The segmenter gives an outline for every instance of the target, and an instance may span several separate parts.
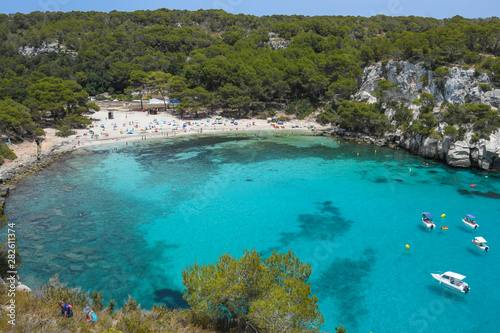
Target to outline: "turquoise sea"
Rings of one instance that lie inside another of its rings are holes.
[[[334,331],[334,327],[343,324],[348,332],[495,332],[500,326],[498,307],[500,299],[500,175],[480,171],[455,169],[429,159],[429,168],[419,167],[424,160],[404,151],[347,142],[331,138],[283,134],[245,133],[119,143],[73,152],[43,171],[20,181],[7,201],[6,212],[9,222],[14,222],[24,264],[20,273],[25,283],[32,287],[43,285],[56,273],[71,286],[82,286],[84,290],[102,290],[106,300],[125,301],[129,294],[147,308],[159,302],[174,307],[187,306],[182,299],[181,271],[189,264],[215,262],[224,252],[240,258],[244,249],[256,248],[265,258],[272,250],[285,251],[291,248],[301,260],[312,264],[313,272],[310,282],[325,318],[324,331]],[[429,274],[449,270],[465,275],[471,291],[466,295],[444,289]],[[438,229],[428,232],[420,220],[422,212],[432,212]],[[492,250],[483,253],[470,242],[476,235],[485,237]],[[475,215],[480,226],[477,230],[468,229],[460,220],[468,213]]]

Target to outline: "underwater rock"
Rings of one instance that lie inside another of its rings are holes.
[[[69,265],[69,267],[68,267],[70,271],[76,273],[80,273],[84,271],[84,267],[81,265],[76,265],[72,264],[74,265]]]
[[[56,232],[62,229],[63,227],[63,225],[61,224],[57,224],[59,225],[55,225],[47,229],[48,231],[52,232]]]
[[[48,219],[49,217],[49,215],[41,214],[43,215],[36,215],[28,216],[23,219],[24,221],[29,223],[31,222],[35,222]]]
[[[64,252],[62,255],[67,258],[70,262],[84,262],[86,257],[84,255],[78,254],[71,252]]]
[[[99,251],[98,249],[90,247],[85,246],[81,246],[79,247],[73,247],[71,250],[73,253],[87,257]],[[88,241],[86,240],[85,240],[86,242]]]

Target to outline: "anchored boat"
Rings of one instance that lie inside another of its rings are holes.
[[[456,273],[449,271],[443,274],[439,274],[431,273],[434,278],[439,281],[440,284],[450,289],[463,293],[467,294],[470,290],[468,284],[462,281],[466,276]]]
[[[488,242],[482,237],[475,237],[472,241],[475,245],[483,251],[488,252],[489,248],[486,244]]]
[[[432,214],[426,212],[422,214],[422,221],[425,226],[429,229],[431,229],[431,230],[435,228],[435,225],[432,219],[433,218]]]
[[[466,217],[463,219],[462,220],[464,224],[473,229],[477,229],[479,226],[476,222],[476,217],[470,214],[466,214]]]

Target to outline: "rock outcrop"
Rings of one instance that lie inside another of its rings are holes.
[[[288,48],[290,42],[289,41],[285,39],[280,37],[278,34],[270,32],[269,34],[268,32],[269,37],[269,41],[267,43],[270,47],[273,50],[277,50],[284,49]]]
[[[470,155],[471,150],[468,146],[466,142],[462,141],[457,141],[451,146],[446,155],[446,162],[451,166],[458,167],[467,168],[471,166],[471,162]]]
[[[414,64],[407,61],[395,61],[391,60],[385,63],[380,62],[364,69],[362,82],[359,90],[351,99],[368,103],[374,103],[378,101],[374,93],[378,87],[378,83],[381,79],[385,79],[395,84],[397,89],[391,92],[391,98],[406,104],[413,110],[414,119],[418,118],[419,114],[418,106],[412,103],[423,93],[433,94],[438,106],[433,110],[436,117],[441,111],[440,107],[443,102],[460,105],[465,103],[482,104],[490,105],[494,110],[500,108],[500,89],[491,89],[491,81],[488,75],[484,73],[479,73],[472,69],[463,69],[456,67],[449,68],[449,74],[438,77],[430,70],[419,64]],[[385,133],[384,140],[387,144],[403,148],[413,153],[424,157],[444,160],[451,166],[464,168],[475,167],[487,170],[500,170],[500,130],[490,135],[490,140],[471,141],[473,132],[469,129],[463,141],[455,141],[450,137],[444,135],[445,123],[440,123],[436,131],[443,136],[442,141],[432,137],[425,137],[398,132],[394,133]],[[373,142],[377,139],[368,140],[362,135],[358,135],[334,129],[329,132],[351,137],[356,137],[367,142]],[[394,114],[394,110],[388,109],[384,112],[390,119]]]
[[[41,47],[26,46],[19,48],[19,53],[24,56],[30,57],[45,53],[53,53],[51,52],[60,53],[67,53],[73,56],[77,56],[77,52],[71,50],[67,50],[66,47],[56,42],[53,43],[43,42],[42,43]]]
[[[480,74],[472,69],[462,69],[455,67],[449,68],[449,74],[442,78],[436,78],[433,72],[420,64],[414,64],[407,61],[398,61],[390,60],[385,65],[380,62],[364,69],[362,83],[359,91],[355,94],[354,99],[363,101],[376,90],[378,80],[385,79],[396,84],[398,92],[397,96],[398,100],[409,103],[420,96],[422,92],[433,94],[435,99],[439,103],[446,101],[451,104],[476,103],[481,103],[488,104],[496,108],[500,108],[500,89],[496,89],[489,91],[483,91],[480,85],[485,84],[491,84],[490,78],[484,73]]]

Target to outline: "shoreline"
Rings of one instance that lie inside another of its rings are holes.
[[[163,113],[152,115],[139,111],[113,110],[113,119],[107,119],[109,110],[95,112],[91,118],[93,127],[85,129],[77,129],[75,134],[65,138],[56,136],[54,127],[45,129],[45,136],[39,148],[35,142],[26,141],[19,144],[12,144],[8,147],[16,154],[17,158],[13,160],[5,160],[0,167],[0,222],[5,225],[7,221],[4,211],[6,198],[10,195],[10,190],[15,190],[15,184],[23,178],[40,171],[49,166],[64,155],[79,149],[97,146],[110,145],[114,143],[173,138],[187,136],[226,133],[239,133],[263,131],[278,133],[293,130],[300,131],[306,133],[314,131],[316,127],[325,127],[320,124],[304,120],[288,121],[283,127],[275,128],[265,120],[252,118],[239,121],[239,125],[233,125],[229,119],[224,119],[222,124],[213,125],[206,120],[182,121],[171,114]],[[100,131],[99,137],[91,137],[89,129],[96,133]],[[176,129],[186,122],[191,124],[182,129]],[[15,285],[22,285],[18,276]],[[133,127],[133,134],[125,134],[130,132]],[[296,125],[300,128],[290,128]],[[119,129],[118,124],[123,126]]]
[[[39,172],[65,154],[81,148],[106,145],[121,142],[139,141],[151,139],[222,133],[241,133],[247,131],[273,131],[280,132],[294,130],[308,132],[316,127],[327,127],[314,122],[303,120],[288,121],[283,127],[275,128],[266,120],[253,118],[240,120],[238,125],[233,125],[229,119],[224,119],[222,124],[215,125],[206,118],[192,121],[182,121],[178,118],[168,113],[160,113],[156,115],[150,115],[145,112],[120,110],[106,110],[95,112],[91,118],[93,127],[86,129],[77,129],[75,134],[65,138],[56,136],[56,130],[52,128],[45,129],[45,135],[38,154],[36,143],[26,141],[22,143],[9,145],[10,149],[16,154],[17,158],[13,160],[5,160],[0,167],[0,185],[10,187],[23,178],[33,173]],[[113,119],[107,119],[108,112],[113,112]],[[98,137],[89,135],[92,130]],[[188,123],[185,128],[181,128],[184,123]]]

